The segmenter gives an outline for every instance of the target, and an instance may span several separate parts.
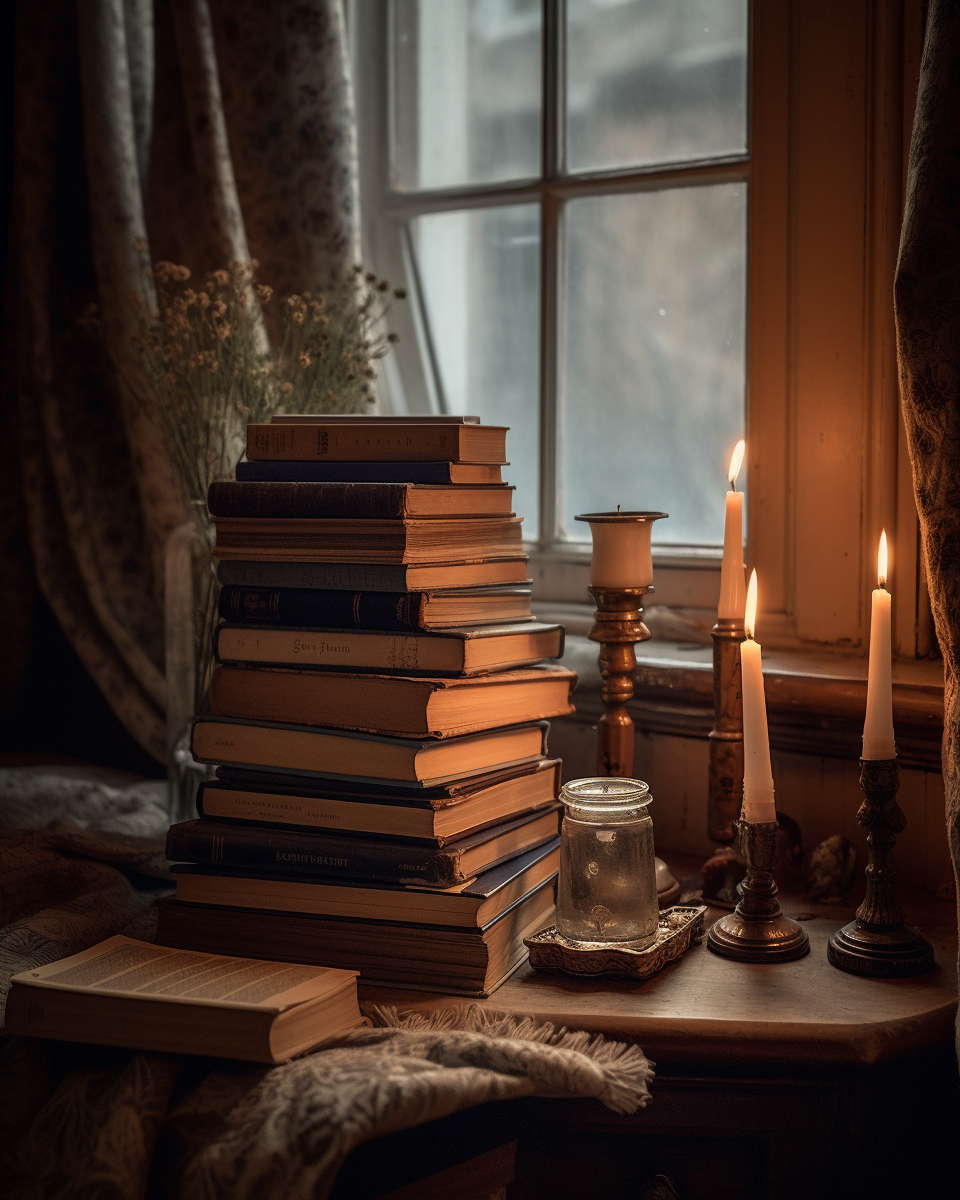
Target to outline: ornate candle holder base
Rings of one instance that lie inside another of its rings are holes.
[[[809,952],[809,939],[801,925],[784,914],[777,899],[777,888],[772,874],[778,826],[776,822],[750,824],[741,819],[738,823],[741,846],[747,865],[746,876],[737,889],[741,898],[735,910],[717,921],[707,933],[707,946],[715,953],[738,961],[753,962],[784,962],[800,958]]]
[[[855,920],[834,934],[828,943],[828,962],[839,969],[863,976],[885,978],[909,977],[924,974],[935,967],[933,948],[916,929],[907,924],[895,896],[894,871],[890,861],[897,834],[905,829],[906,819],[895,798],[900,784],[897,760],[862,760],[860,783],[865,799],[858,813],[858,821],[867,831],[869,859],[866,869],[867,886],[865,898],[857,911]]]
[[[601,643],[599,662],[601,677],[601,694],[605,710],[597,725],[597,772],[599,776],[630,777],[633,771],[634,725],[626,706],[634,694],[633,673],[636,668],[635,644],[650,638],[650,632],[642,620],[644,595],[653,590],[652,586],[633,588],[605,588],[589,587],[597,605],[593,625],[588,635],[591,640]]]

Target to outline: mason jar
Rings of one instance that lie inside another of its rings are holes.
[[[570,782],[561,788],[560,799],[566,805],[561,832],[562,839],[557,902],[557,932],[576,945],[620,944],[641,947],[652,942],[659,924],[652,820],[647,810],[652,798],[646,782],[622,778],[588,778]]]

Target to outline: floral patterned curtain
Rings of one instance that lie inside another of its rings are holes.
[[[907,432],[933,616],[944,661],[945,683],[945,719],[942,758],[946,795],[948,833],[955,872],[960,871],[960,6],[950,0],[930,0],[909,162],[907,196],[895,289],[902,408]]]
[[[332,270],[357,258],[357,179],[354,113],[340,0],[21,0],[17,29],[15,96],[15,176],[7,294],[6,387],[0,422],[0,467],[7,482],[0,505],[0,601],[8,622],[4,671],[12,679],[29,643],[30,593],[34,578],[79,656],[121,720],[143,747],[162,760],[165,756],[162,593],[162,556],[166,535],[183,518],[178,495],[159,434],[132,397],[137,300],[150,303],[149,263],[166,258],[203,273],[233,260],[259,259],[261,277],[282,293],[317,287]],[[84,333],[83,312],[97,304],[105,337],[98,343]]]

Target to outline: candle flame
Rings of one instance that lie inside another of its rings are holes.
[[[885,530],[882,530],[879,544],[878,555],[878,583],[881,590],[885,587],[888,571],[888,548]]]
[[[745,608],[744,625],[747,638],[754,639],[758,599],[757,576],[756,568],[752,570],[747,593]]]
[[[741,468],[745,452],[745,443],[744,439],[740,439],[737,443],[733,451],[730,461],[728,471],[728,481],[730,482],[731,488],[735,489],[736,482]]]

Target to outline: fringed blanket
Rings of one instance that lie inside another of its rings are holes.
[[[0,1038],[0,1176],[3,1194],[18,1200],[176,1198],[180,1200],[302,1200],[326,1197],[346,1156],[361,1142],[439,1118],[488,1101],[526,1097],[594,1097],[618,1112],[633,1112],[647,1102],[652,1069],[639,1048],[467,1006],[426,1017],[383,1008],[367,1010],[370,1026],[334,1039],[302,1058],[276,1068],[14,1038]],[[95,779],[31,769],[0,771],[0,991],[5,998],[10,975],[78,951],[117,932],[149,939],[155,899],[171,886],[162,855],[163,784],[119,788]]]

